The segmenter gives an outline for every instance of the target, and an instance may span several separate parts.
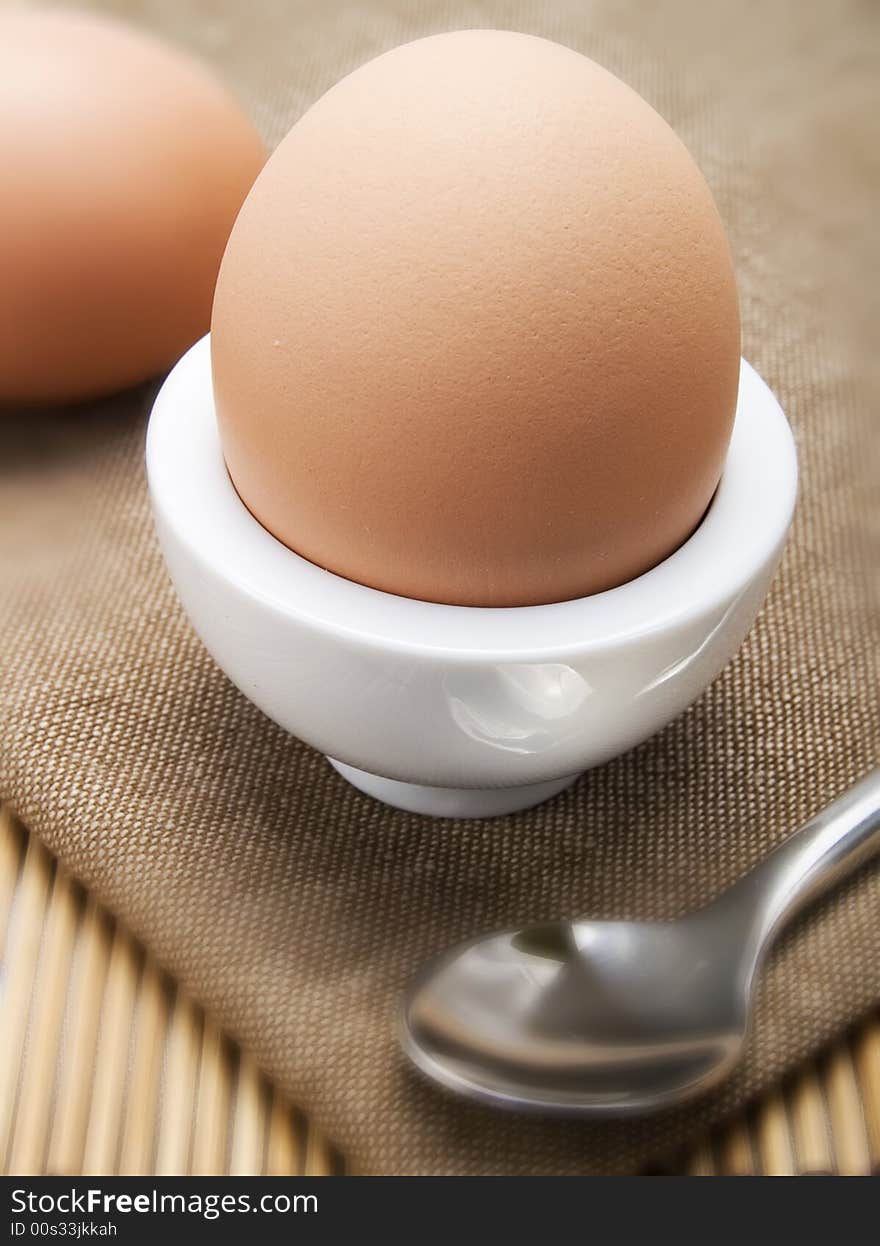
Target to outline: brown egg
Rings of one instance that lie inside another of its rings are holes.
[[[562,46],[516,33],[473,31],[433,37],[396,49],[344,78],[302,117],[267,163],[237,220],[220,270],[212,320],[214,386],[227,466],[240,495],[257,519],[288,546],[323,567],[377,589],[437,602],[493,606],[545,603],[591,594],[635,577],[669,555],[697,526],[718,482],[731,430],[738,386],[739,324],[734,277],[724,230],[706,183],[681,141],[645,101],[598,65]]]
[[[213,75],[190,57],[117,23],[71,12],[51,11],[0,14],[0,401],[46,401],[85,398],[133,384],[168,366],[207,329],[218,265],[234,218],[265,158],[263,144],[235,101]]]

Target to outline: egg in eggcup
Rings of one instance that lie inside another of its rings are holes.
[[[798,472],[790,429],[769,388],[740,357],[739,315],[730,252],[709,188],[686,149],[651,107],[606,71],[567,48],[509,32],[471,31],[421,40],[382,56],[343,80],[305,114],[271,157],[241,210],[220,268],[211,331],[177,365],[155,402],[146,461],[157,528],[174,586],[196,630],[228,677],[270,718],[323,753],[343,776],[366,793],[400,808],[439,816],[488,817],[532,806],[662,728],[697,698],[737,650],[766,595],[793,513]]]

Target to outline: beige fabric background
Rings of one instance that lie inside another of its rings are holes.
[[[791,932],[768,968],[747,1061],[731,1083],[700,1105],[640,1122],[591,1125],[528,1120],[454,1102],[410,1074],[391,1037],[395,1003],[406,978],[432,949],[485,928],[562,915],[671,916],[723,887],[876,761],[878,744],[876,575],[878,554],[876,300],[880,13],[872,4],[638,2],[538,3],[259,1],[247,4],[139,0],[96,6],[129,14],[213,59],[238,89],[271,142],[339,75],[395,43],[440,29],[492,25],[545,34],[596,57],[645,95],[676,126],[706,172],[730,231],[741,286],[746,353],[776,390],[795,428],[804,478],[795,530],[770,600],[739,657],[692,709],[653,741],[584,778],[566,795],[532,812],[482,825],[433,823],[380,807],[348,788],[314,753],[270,724],[228,684],[193,637],[167,583],[151,529],[141,468],[144,427],[154,386],[81,411],[3,412],[0,428],[0,794],[129,925],[367,1172],[395,1173],[576,1173],[630,1170],[751,1097],[880,998],[880,872],[867,870]]]

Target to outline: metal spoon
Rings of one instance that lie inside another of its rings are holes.
[[[788,919],[880,848],[880,770],[875,770],[708,906],[672,922],[564,922],[496,934],[455,948],[428,964],[413,981],[405,997],[401,1020],[403,1048],[420,1070],[453,1091],[498,1105],[547,1113],[598,1117],[642,1113],[676,1104],[709,1088],[730,1072],[738,1059],[748,1030],[756,973],[770,944]]]

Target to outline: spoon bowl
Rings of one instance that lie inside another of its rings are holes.
[[[728,947],[706,945],[701,915],[673,923],[591,922],[539,926],[472,942],[429,964],[412,985],[403,1014],[404,1047],[420,1069],[450,1088],[493,1103],[555,1114],[621,1114],[639,1112],[694,1095],[722,1078],[738,1057],[748,1025],[747,966],[730,965]]]
[[[682,1102],[720,1082],[737,1063],[749,1030],[754,983],[763,957],[785,920],[880,846],[880,771],[876,771],[776,850],[763,863],[708,906],[671,922],[560,922],[496,934],[456,947],[427,964],[410,985],[400,1016],[403,1047],[419,1070],[449,1089],[497,1105],[552,1114],[598,1116],[640,1114]]]

